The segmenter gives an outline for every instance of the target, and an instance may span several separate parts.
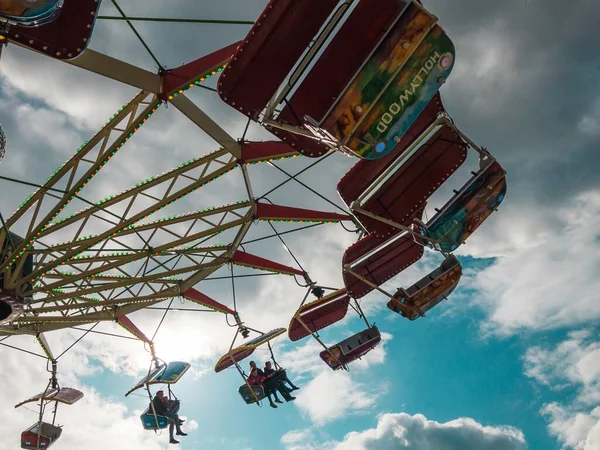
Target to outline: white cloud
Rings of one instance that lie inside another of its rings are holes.
[[[382,333],[382,343],[360,360],[350,364],[350,372],[333,371],[320,359],[319,354],[322,348],[317,342],[310,340],[303,345],[281,355],[281,362],[291,374],[309,377],[310,381],[294,394],[297,398],[294,403],[315,424],[321,426],[333,421],[339,420],[351,414],[362,414],[371,409],[375,406],[378,398],[385,393],[387,388],[385,384],[372,381],[368,383],[363,382],[361,375],[366,373],[368,369],[376,365],[384,363],[386,355],[385,344],[393,337],[387,333]]]
[[[311,380],[309,384],[303,387],[301,391],[297,396],[295,403],[315,424],[322,425],[340,419],[350,414],[361,412],[374,406],[378,397],[381,393],[376,387],[357,382],[346,372],[330,372],[321,373]]]
[[[584,134],[593,137],[600,135],[600,100],[598,100],[592,109],[580,119],[578,126],[579,131]]]
[[[600,402],[600,341],[593,341],[593,333],[588,330],[569,333],[569,339],[550,349],[539,347],[530,348],[527,352],[524,359],[526,375],[541,383],[552,387],[557,386],[581,386],[578,396],[578,402],[592,405]]]
[[[600,259],[600,240],[597,235],[600,224],[600,191],[596,190],[579,195],[572,203],[554,211],[520,211],[518,215],[507,215],[498,226],[497,231],[504,227],[503,235],[506,236],[508,230],[521,238],[508,237],[503,250],[494,264],[478,273],[472,285],[479,290],[478,302],[489,310],[490,320],[487,330],[503,334],[511,334],[521,330],[542,330],[588,323],[600,318],[600,305],[597,300],[597,293],[600,289],[600,280],[597,276]],[[484,239],[493,239],[485,232],[475,244],[475,248],[484,249]],[[529,236],[529,241],[522,247],[518,242],[526,240]],[[464,251],[470,251],[471,246],[466,246]],[[534,231],[538,223],[540,232]],[[487,256],[498,256],[489,252]]]
[[[597,450],[600,445],[600,407],[596,408],[589,413],[577,412],[572,409],[564,407],[557,403],[551,403],[544,406],[541,411],[542,414],[549,418],[550,422],[548,426],[549,432],[556,437],[563,443],[564,447],[568,447],[574,450]]]
[[[542,414],[550,419],[548,427],[551,434],[557,437],[564,445],[576,450],[596,450],[600,442],[600,407],[596,407],[600,401],[600,342],[596,340],[593,332],[584,330],[570,333],[568,339],[552,348],[533,347],[528,350],[524,358],[525,374],[539,382],[555,390],[564,390],[564,388],[576,388],[575,398],[568,404],[553,402],[544,405],[541,410]]]
[[[315,433],[310,429],[302,429],[300,430],[293,430],[286,433],[281,437],[280,442],[284,445],[286,450],[318,450],[325,447],[321,444],[316,442]]]
[[[168,448],[168,437],[164,434],[158,437],[152,432],[144,431],[139,420],[140,411],[131,411],[120,401],[99,395],[94,388],[81,385],[71,372],[62,369],[59,380],[63,387],[76,387],[84,392],[84,398],[72,406],[59,405],[57,423],[65,428],[58,444],[63,450],[79,450],[84,442],[87,449],[100,450],[107,448],[125,448],[135,450],[159,450]],[[20,433],[37,421],[36,407],[33,403],[15,410],[11,406],[44,390],[48,379],[43,360],[20,354],[12,350],[0,348],[0,356],[2,363],[0,367],[0,376],[4,381],[2,393],[4,406],[0,410],[0,421],[3,425],[3,437],[0,443],[0,450],[11,450],[19,446]],[[47,409],[45,419],[51,421],[51,408]],[[70,364],[64,367],[78,367]]]
[[[525,438],[520,430],[510,427],[497,427],[485,426],[469,418],[461,418],[445,423],[428,420],[425,416],[418,414],[413,416],[403,413],[392,414],[388,413],[379,417],[377,427],[360,432],[352,432],[346,435],[343,441],[331,448],[335,450],[379,450],[390,449],[427,450],[522,450],[526,448]]]

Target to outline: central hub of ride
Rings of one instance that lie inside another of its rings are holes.
[[[6,283],[5,276],[7,272],[3,271],[0,274],[0,326],[12,322],[23,313],[24,303],[30,303],[31,299],[32,282],[18,283],[16,287]],[[0,267],[4,267],[7,262],[11,260],[11,255],[17,245],[23,242],[23,238],[11,232],[9,232],[0,250]],[[33,269],[33,255],[29,254],[24,257],[23,265],[19,269],[21,277],[29,275]],[[9,273],[13,275],[19,266],[15,263],[11,267]]]
[[[4,325],[13,321],[21,315],[23,311],[23,301],[5,291],[0,291],[0,325]]]

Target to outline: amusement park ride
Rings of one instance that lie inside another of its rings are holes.
[[[270,342],[286,332],[292,342],[311,336],[324,347],[319,356],[334,370],[342,369],[377,346],[382,339],[378,328],[367,320],[358,300],[376,290],[387,300],[389,309],[412,321],[417,319],[450,295],[461,279],[462,266],[453,253],[498,207],[506,193],[505,171],[486,149],[478,146],[459,130],[444,108],[439,90],[451,74],[455,60],[454,46],[434,16],[417,0],[271,0],[243,40],[177,68],[153,73],[88,48],[101,0],[11,0],[0,3],[0,43],[22,47],[140,89],[139,93],[123,107],[10,216],[3,220],[0,232],[0,336],[34,335],[48,357],[52,375],[46,391],[25,402],[40,402],[39,421],[22,433],[22,448],[48,448],[63,432],[55,423],[57,404],[74,404],[84,394],[57,384],[57,364],[44,335],[53,331],[106,321],[116,322],[150,347],[153,361],[147,375],[129,393],[145,388],[151,400],[151,386],[175,384],[191,366],[184,362],[163,363],[155,356],[153,342],[129,320],[128,315],[176,296],[234,318],[238,334],[247,339],[251,332],[259,335],[226,353],[216,364],[216,373],[235,365],[245,382],[246,375],[239,363],[261,346],[267,346],[276,365]],[[176,108],[220,145],[220,150],[194,159],[78,211],[68,208],[71,201],[83,199],[80,193],[164,103]],[[328,223],[353,222],[363,236],[345,251],[340,265],[345,286],[327,293],[305,272],[247,252],[241,245],[255,221]],[[306,294],[288,327],[262,333],[243,324],[237,311],[219,303],[195,288],[212,273],[230,264],[298,277],[305,282]],[[337,151],[356,159],[356,163],[336,187],[348,210],[342,214],[278,205],[254,197],[248,165],[300,156],[318,158]],[[261,143],[233,138],[186,96],[186,91],[216,76],[218,96],[232,108],[275,135],[271,141]],[[235,169],[243,176],[248,198],[235,203],[148,221],[149,217]],[[428,199],[466,162],[468,149],[477,153],[480,163],[463,186],[430,220],[423,218]],[[419,260],[426,247],[443,255],[441,266],[411,286],[389,293],[381,286]],[[350,307],[364,320],[366,328],[337,344],[325,344],[318,333],[346,316]],[[140,417],[145,430],[167,428],[169,418],[158,415],[152,406]],[[260,403],[265,396],[263,387],[243,384],[239,391],[246,403]],[[43,422],[44,408],[54,402],[53,423]],[[216,243],[215,237],[231,230],[233,238],[226,244]],[[4,154],[5,136],[0,130],[0,160]]]

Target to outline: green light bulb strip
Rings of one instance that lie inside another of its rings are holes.
[[[304,156],[300,154],[293,154],[295,155],[283,156],[282,156],[271,158],[267,160],[261,160],[255,161],[248,163],[245,164],[249,165],[253,165],[282,160],[296,158],[302,156]]]
[[[156,103],[151,112],[146,115],[138,125],[134,127],[133,131],[129,133],[129,136],[125,138],[105,160],[100,165],[75,191],[73,195],[62,204],[50,218],[45,225],[40,228],[40,230],[28,245],[31,246],[34,241],[38,239],[42,232],[52,225],[53,221],[66,207],[71,201],[91,180],[108,162],[125,144],[128,140],[157,110],[161,106],[161,102]],[[13,258],[12,263],[16,262],[25,252],[22,251]],[[65,163],[54,172],[47,182],[67,164]],[[10,270],[11,263],[10,263],[1,270]],[[79,150],[78,148],[77,153],[90,142],[88,140]],[[122,111],[126,106],[125,104],[120,111]]]
[[[288,223],[295,223],[293,224],[302,223],[308,223],[329,224],[334,224],[340,222],[337,220],[330,220],[308,219],[278,219],[260,218],[259,221],[262,222]]]
[[[166,222],[164,221],[174,220],[197,214],[201,214],[207,212],[219,209],[246,203],[250,203],[246,200],[242,200],[219,206],[207,207],[209,208],[189,212],[178,215],[169,216],[161,218],[151,222],[142,223],[136,226],[146,226]],[[128,229],[136,228],[133,224],[129,226],[126,228]]]
[[[52,357],[48,351],[46,347],[39,336],[36,336],[36,339],[39,344],[41,347],[44,353],[50,361],[51,359],[52,361]]]
[[[73,261],[100,258],[98,257],[104,258],[109,257],[107,258],[126,256],[131,256],[137,254],[134,252],[114,252],[106,254],[100,255],[95,255],[88,253],[81,253],[69,259],[65,262]]]
[[[126,279],[130,279],[134,278],[128,275],[120,274],[113,274],[104,272],[94,276],[96,278],[101,278],[99,277],[106,278],[111,278]]]
[[[215,244],[207,247],[186,246],[184,247],[178,247],[174,249],[161,251],[163,252],[160,253],[167,253],[177,251],[197,250],[201,251],[207,248],[216,248],[214,247],[222,248],[226,248],[230,246],[227,244]]]
[[[125,194],[166,174],[171,173],[198,160],[200,158],[194,158],[196,159],[189,160],[175,168],[165,172],[160,175],[151,177],[139,183],[135,186],[110,197],[113,198]],[[162,206],[151,211],[146,215],[140,218],[128,226],[124,228],[124,230],[133,229],[136,224],[150,216],[156,212],[196,191],[198,187],[185,194],[183,194],[166,205]],[[51,225],[56,225],[77,215],[90,210],[94,207],[88,207],[60,220]],[[232,168],[227,171],[214,177],[206,183],[202,184],[201,187],[209,183],[233,170],[235,168]],[[118,232],[109,236],[108,239],[113,238],[116,234],[120,234],[123,230],[119,230]],[[70,244],[72,242],[66,241],[59,244],[58,245]],[[106,198],[100,203],[104,203],[110,199]],[[91,235],[90,234],[89,238],[96,237]]]
[[[227,64],[225,64],[213,71],[207,72],[202,76],[198,78],[189,84],[189,86],[182,88],[167,97],[170,101],[182,94],[186,91],[197,86],[200,86],[201,83],[205,81],[222,72],[227,66]]]
[[[293,276],[293,274],[284,273],[274,270],[265,268],[261,268],[237,262],[233,263],[238,266],[250,268],[256,270],[262,271],[270,273],[280,274],[282,275]]]
[[[91,174],[89,176],[84,183],[76,189],[75,193],[71,199],[68,199],[62,207],[58,210],[43,228],[44,232],[48,228],[63,222],[82,212],[94,207],[90,207],[79,211],[58,221],[53,223],[53,221],[58,215],[70,202],[74,196],[78,194],[112,158],[143,125],[157,110],[162,105],[159,101],[153,108],[133,129],[120,143],[120,144],[116,146],[114,151],[111,152],[95,171]],[[106,198],[101,203],[108,201]],[[122,109],[125,108],[125,104]],[[99,206],[96,203],[95,206]]]

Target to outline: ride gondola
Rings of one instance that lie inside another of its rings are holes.
[[[381,340],[381,334],[375,325],[368,322],[358,302],[349,296],[347,289],[343,288],[312,302],[301,305],[290,322],[288,335],[291,341],[297,341],[309,335],[313,337],[324,349],[319,355],[322,360],[327,363],[329,367],[335,370],[343,369],[348,371],[348,364],[361,358],[378,345]],[[332,346],[327,346],[321,339],[317,332],[343,319],[351,306],[366,323],[367,328]]]
[[[28,399],[17,404],[15,408],[31,403],[38,403],[39,409],[39,416],[36,422],[21,433],[21,449],[36,450],[49,448],[58,441],[62,434],[63,430],[61,426],[57,425],[56,421],[59,404],[72,405],[82,399],[84,395],[81,391],[73,388],[61,387],[57,378],[57,361],[54,357],[43,334],[39,334],[37,339],[47,355],[49,359],[51,377],[47,386],[44,391]],[[48,423],[44,418],[47,406],[54,404],[52,415],[52,420]]]
[[[278,328],[265,333],[244,326],[240,326],[237,331],[232,342],[230,350],[219,359],[215,366],[215,372],[218,373],[230,367],[235,366],[245,383],[238,388],[238,392],[246,404],[256,404],[260,407],[262,401],[268,396],[265,386],[256,384],[252,385],[247,382],[249,377],[240,365],[240,362],[250,356],[260,347],[266,344],[269,351],[272,362],[277,370],[270,378],[275,378],[281,376],[287,376],[281,367],[277,362],[270,342],[286,332],[286,328]],[[247,338],[250,331],[257,333],[258,336],[234,348],[235,341],[239,334]]]
[[[331,148],[365,159],[378,159],[393,151],[396,143],[421,113],[451,73],[454,65],[455,51],[452,42],[437,23],[438,19],[417,1],[401,0],[349,0],[339,4],[338,0],[308,0],[301,2],[290,0],[272,0],[237,51],[220,79],[218,88],[221,98],[237,110],[260,123],[301,153],[313,157],[321,156]]]

